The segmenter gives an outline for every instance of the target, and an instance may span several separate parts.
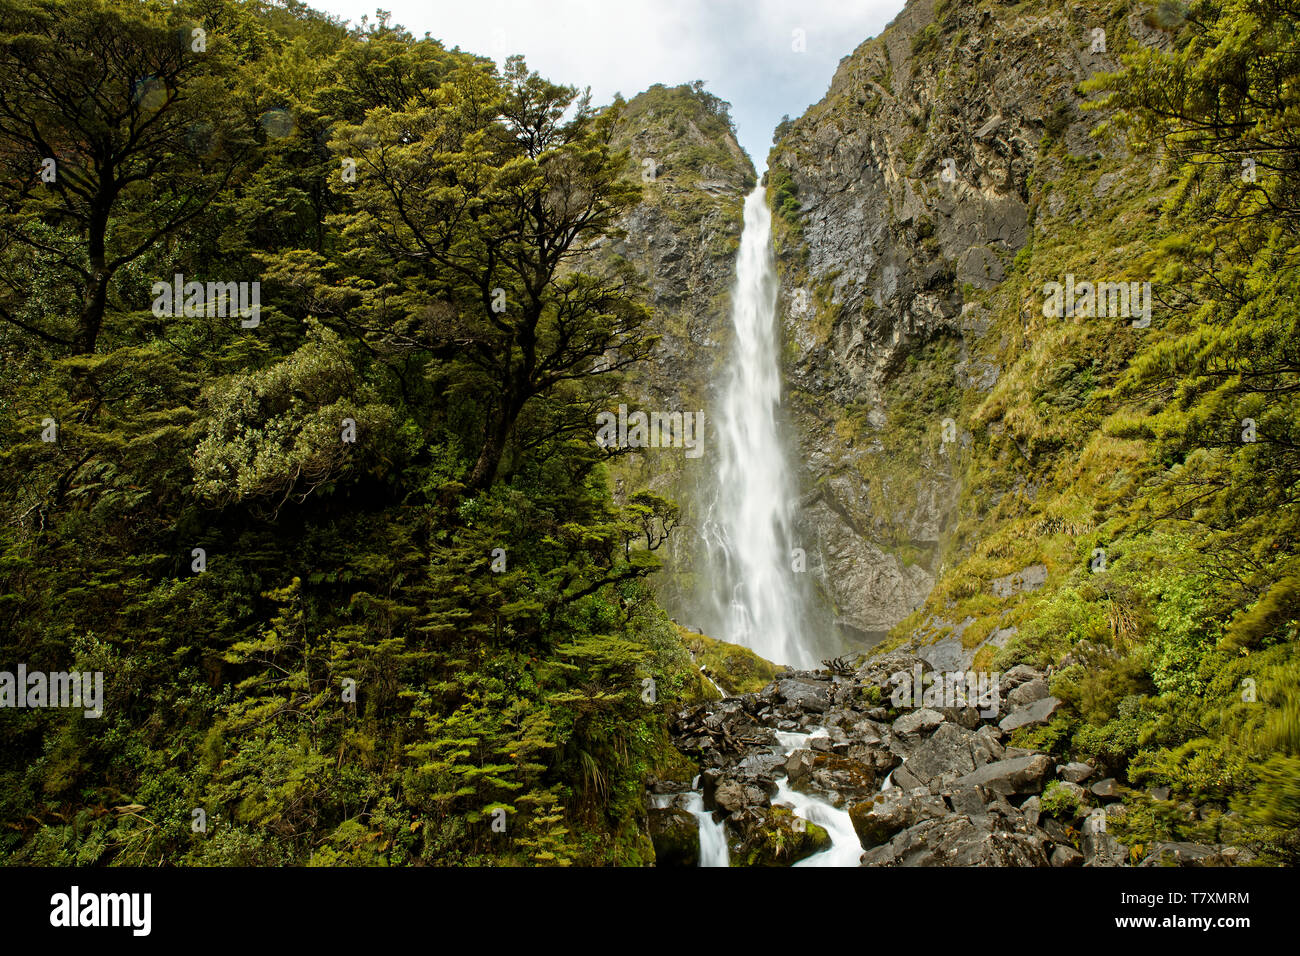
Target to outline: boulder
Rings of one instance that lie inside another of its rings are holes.
[[[731,772],[733,776],[758,782],[760,785],[772,782],[778,774],[784,771],[785,757],[779,753],[759,752],[745,757],[737,763]]]
[[[943,800],[923,790],[905,791],[896,787],[876,794],[872,799],[852,805],[848,812],[864,849],[870,849],[886,842],[903,829],[925,820],[942,818],[949,813],[948,807]]]
[[[793,751],[786,759],[785,764],[786,774],[792,787],[812,770],[814,755],[812,751],[803,749]]]
[[[1018,708],[1000,721],[999,726],[1003,731],[1010,732],[1022,727],[1046,723],[1060,706],[1062,702],[1056,697],[1048,696],[1023,707]]]
[[[976,765],[972,752],[972,742],[977,735],[950,722],[944,722],[934,734],[911,753],[906,763],[899,767],[893,778],[896,785],[905,789],[928,786],[932,780],[946,776],[959,777],[974,770]]]
[[[1069,867],[1082,866],[1084,862],[1084,855],[1069,845],[1059,845],[1052,851],[1050,862],[1053,867]]]
[[[1004,759],[1007,755],[999,739],[1002,733],[999,729],[992,725],[982,725],[971,740],[972,757],[976,766]]]
[[[987,815],[991,794],[981,786],[957,788],[943,791],[940,796],[944,798],[954,813],[976,819]]]
[[[717,809],[715,797],[716,786],[722,777],[723,771],[717,767],[706,767],[700,772],[699,783],[703,799],[704,809],[711,811]]]
[[[690,813],[678,808],[657,808],[649,810],[648,829],[654,849],[657,866],[672,867],[692,867],[699,864],[699,827],[697,819]]]
[[[795,705],[805,711],[824,713],[830,706],[830,687],[827,682],[803,678],[789,678],[775,682],[780,697],[783,701]]]
[[[767,804],[769,795],[759,787],[736,780],[725,779],[719,782],[714,793],[714,800],[718,808],[729,814],[753,806]]]
[[[808,744],[810,749],[815,752],[824,753],[828,753],[833,752],[834,746],[834,741],[829,737],[814,737],[809,740]]]
[[[1016,708],[1028,705],[1049,696],[1049,688],[1045,679],[1036,677],[1021,684],[1006,695],[1005,699],[1011,707]]]
[[[872,767],[850,759],[832,754],[815,754],[809,772],[798,779],[790,777],[790,786],[798,791],[819,793],[833,805],[840,806],[846,799],[860,799],[878,792],[883,776],[877,774]]]
[[[1028,665],[1021,664],[1013,667],[1000,675],[999,682],[1000,691],[1004,694],[1008,694],[1023,684],[1036,679],[1044,679],[1042,672]]]
[[[981,766],[957,780],[955,786],[982,786],[997,793],[1007,795],[1036,793],[1042,789],[1043,781],[1051,766],[1051,759],[1041,753],[1029,756],[1006,759]]]
[[[1038,825],[1041,813],[1041,802],[1039,797],[1036,795],[1029,798],[1022,803],[1020,807],[1021,812],[1027,824],[1032,827]]]
[[[1064,781],[1076,784],[1082,783],[1095,772],[1094,768],[1085,762],[1071,762],[1057,767],[1057,774]]]
[[[830,838],[825,829],[816,824],[795,816],[789,808],[779,806],[762,808],[749,808],[727,819],[728,825],[739,834],[739,839],[730,847],[733,866],[789,866],[830,846]]]
[[[944,722],[945,718],[943,714],[930,708],[922,708],[908,712],[893,722],[892,728],[895,733],[907,737],[926,734],[936,729]]]
[[[1120,799],[1122,795],[1121,787],[1114,778],[1106,778],[1093,784],[1090,788],[1091,792],[1100,798],[1114,800]]]
[[[938,710],[945,718],[966,729],[977,730],[981,725],[980,710],[973,706],[941,708]]]

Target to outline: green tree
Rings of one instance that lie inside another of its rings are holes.
[[[245,161],[245,145],[238,113],[229,100],[221,46],[191,32],[199,28],[170,5],[92,0],[72,11],[56,0],[3,0],[0,9],[0,257],[6,263],[4,287],[0,287],[0,318],[50,344],[89,354],[96,349],[115,278],[122,269],[200,216]],[[70,324],[57,315],[45,322],[31,310],[38,293],[68,295]]]

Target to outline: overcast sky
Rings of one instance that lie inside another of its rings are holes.
[[[419,38],[426,32],[448,45],[503,61],[508,54],[523,53],[530,67],[552,80],[581,88],[590,86],[596,104],[609,102],[617,91],[628,98],[656,83],[674,85],[702,78],[708,90],[730,102],[740,141],[760,170],[764,168],[773,130],[785,113],[796,117],[825,94],[839,59],[881,31],[903,6],[903,0],[379,0],[309,0],[310,5],[354,22],[381,7]],[[805,52],[794,52],[801,38]]]

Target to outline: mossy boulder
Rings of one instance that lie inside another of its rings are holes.
[[[679,808],[656,808],[649,811],[649,830],[655,853],[656,865],[663,867],[690,867],[698,865],[700,852],[698,823],[692,814]]]
[[[789,866],[830,847],[830,837],[825,829],[816,824],[794,815],[790,809],[783,807],[751,808],[732,819],[741,833],[740,841],[732,846],[731,861],[733,866]]]
[[[852,805],[849,809],[849,815],[855,830],[864,848],[869,849],[885,843],[908,825],[909,819],[897,802],[889,800],[883,793],[872,799]]]

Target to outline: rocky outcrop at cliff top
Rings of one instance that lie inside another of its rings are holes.
[[[613,145],[629,152],[628,175],[641,185],[643,199],[619,224],[623,234],[602,244],[599,255],[628,264],[644,285],[651,314],[647,330],[658,338],[649,360],[628,370],[622,389],[631,410],[705,413],[703,455],[688,459],[680,449],[652,449],[620,457],[611,469],[617,501],[644,488],[679,503],[682,519],[659,554],[666,566],[656,577],[656,597],[672,617],[714,634],[720,630],[705,612],[712,606],[697,593],[697,568],[704,560],[699,530],[716,466],[713,387],[731,335],[728,302],[742,225],[744,198],[756,182],[754,167],[735,139],[725,103],[693,86],[656,86],[628,100]]]
[[[1107,820],[1120,814],[1120,787],[1086,790],[1076,782],[1094,775],[1093,767],[1079,761],[1057,761],[1045,754],[1011,747],[995,713],[985,716],[973,707],[899,709],[888,705],[897,674],[928,667],[919,657],[898,653],[870,660],[851,675],[833,675],[828,671],[786,672],[760,692],[688,708],[677,714],[673,728],[676,747],[700,763],[704,806],[726,825],[730,843],[765,865],[789,863],[825,844],[820,838],[802,840],[794,857],[779,859],[769,849],[782,841],[770,835],[773,824],[797,833],[783,807],[773,804],[779,777],[786,776],[791,787],[848,810],[863,847],[862,866],[1127,866],[1135,855],[1108,832]],[[1160,843],[1139,858],[1141,865],[1229,865],[1248,862],[1253,856],[1244,848]],[[826,731],[786,757],[778,740],[778,731],[811,732],[819,727]],[[1021,666],[1012,681],[1023,687],[1046,676]],[[661,793],[690,787],[686,781],[652,781],[652,788]],[[1058,779],[1069,798],[1044,801],[1041,796]],[[674,864],[682,859],[678,844],[660,837]],[[660,811],[655,833],[679,821]]]

